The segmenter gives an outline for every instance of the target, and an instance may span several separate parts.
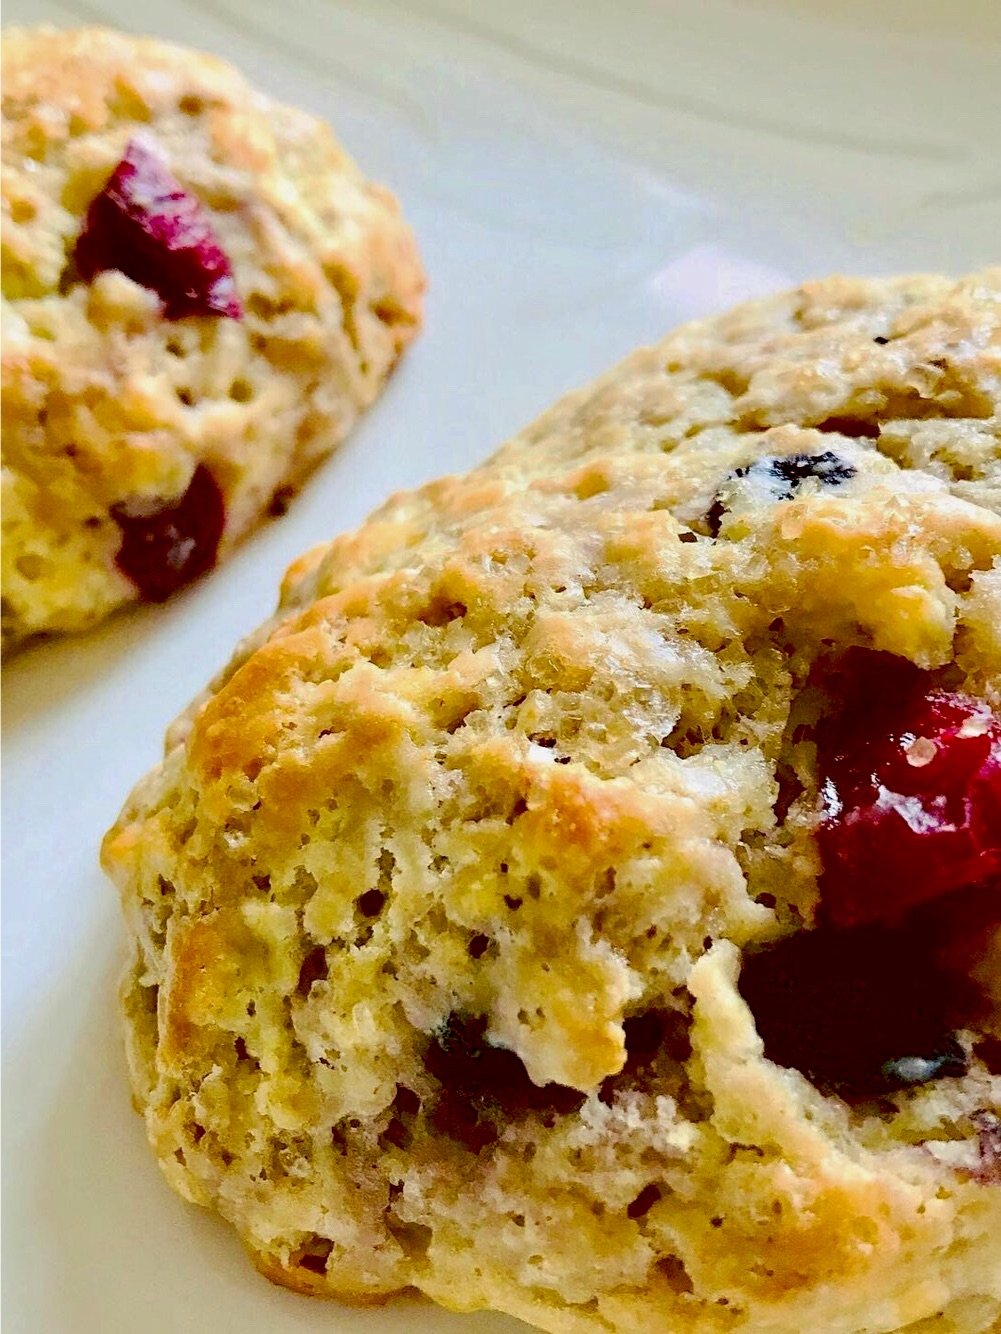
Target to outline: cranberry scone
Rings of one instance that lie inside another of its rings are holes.
[[[420,324],[423,276],[414,240],[391,193],[365,179],[322,122],[253,91],[236,71],[214,58],[162,42],[100,30],[60,31],[8,30],[3,41],[3,637],[8,647],[40,633],[83,630],[127,602],[160,600],[209,569],[265,514],[281,512],[308,472],[340,441],[377,392]]]
[[[683,328],[561,402],[476,470],[394,498],[358,530],[308,554],[288,571],[278,611],[170,732],[164,762],[137,787],[103,846],[104,863],[120,890],[133,948],[122,991],[133,1092],[164,1174],[177,1191],[230,1220],[267,1276],[302,1291],[364,1301],[414,1288],[451,1309],[495,1308],[549,1331],[985,1334],[1001,1311],[1001,269],[965,279],[827,280]]]

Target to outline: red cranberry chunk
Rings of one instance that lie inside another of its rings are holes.
[[[101,192],[91,202],[73,256],[81,278],[88,282],[101,271],[116,269],[159,295],[168,320],[200,315],[242,318],[242,309],[237,296],[230,261],[219,242],[201,203],[181,186],[158,155],[140,140],[132,140]]]
[[[934,932],[924,922],[919,929],[869,925],[845,930],[824,928],[795,935],[745,957],[738,987],[752,1011],[769,1060],[798,1069],[820,1089],[849,1100],[871,1098],[929,1080],[966,1073],[966,1059],[954,1036],[955,1023],[978,1013],[982,1002],[978,989],[967,980],[945,972],[934,959]]]
[[[117,505],[111,512],[123,537],[116,558],[117,567],[137,588],[144,602],[162,602],[177,590],[213,568],[225,522],[225,509],[221,491],[210,471],[199,464],[185,493],[175,502],[146,513],[136,513]]]
[[[822,862],[821,919],[841,927],[871,921],[895,921],[911,908],[966,886],[983,885],[1001,872],[1001,720],[979,699],[933,687],[929,675],[890,655],[853,649],[842,662],[839,707],[817,730],[818,764],[825,811],[817,838]]]

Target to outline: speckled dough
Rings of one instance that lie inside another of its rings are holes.
[[[548,1331],[985,1334],[1001,1316],[1001,1184],[984,1131],[1001,1112],[1001,1081],[970,1048],[1001,1036],[999,1013],[964,1035],[969,1071],[853,1105],[768,1060],[737,981],[747,949],[813,925],[817,907],[815,747],[786,723],[814,662],[856,644],[890,650],[1001,706],[1001,269],[956,284],[940,278],[823,281],[679,330],[559,403],[478,469],[393,498],[364,525],[292,565],[277,612],[169,734],[165,761],[137,787],[104,845],[104,863],[120,888],[134,950],[123,993],[133,1091],[164,1173],[177,1191],[231,1220],[268,1276],[304,1291],[372,1301],[412,1286],[452,1309],[502,1309]],[[455,1016],[473,1016],[503,1078],[481,1124],[463,1129],[448,1071],[462,1066]],[[847,478],[835,487],[808,479],[788,498],[771,495],[754,460],[830,452]],[[663,1036],[645,1061],[626,1060],[626,1038],[655,1014]],[[993,1004],[1001,1007],[1001,948],[980,961]]]
[[[97,30],[66,32],[45,29],[5,32],[3,46],[3,625],[5,644],[17,643],[37,633],[85,629],[138,594],[114,562],[121,538],[113,507],[154,508],[183,494],[199,464],[207,465],[223,492],[227,515],[219,551],[224,554],[277,500],[279,506],[368,406],[420,323],[423,276],[414,243],[391,193],[365,179],[322,123],[254,92],[232,68],[212,58],[164,43]],[[232,267],[245,318],[165,318],[158,295],[114,270],[81,283],[69,261],[89,205],[137,134],[152,142],[182,185],[202,202]]]

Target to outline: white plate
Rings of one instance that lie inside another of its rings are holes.
[[[322,0],[7,0],[6,21],[110,21],[198,44],[234,59],[267,90],[328,115],[365,167],[399,191],[422,242],[432,283],[426,332],[377,407],[284,519],[258,535],[224,568],[166,608],[125,615],[89,638],[36,647],[4,671],[4,1292],[8,1334],[143,1334],[442,1331],[457,1334],[514,1331],[500,1316],[456,1317],[411,1304],[363,1313],[295,1297],[254,1276],[227,1228],[174,1198],[160,1179],[129,1106],[112,995],[121,944],[115,901],[96,866],[97,843],[131,784],[156,758],[164,726],[226,658],[233,642],[271,610],[280,571],[303,548],[359,521],[385,492],[473,462],[557,395],[681,319],[832,269],[880,272],[923,267],[959,271],[1001,258],[1001,7],[996,0],[743,0],[623,0],[604,6],[549,0],[326,3]]]

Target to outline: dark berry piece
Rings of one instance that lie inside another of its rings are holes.
[[[122,540],[116,559],[117,568],[135,584],[143,601],[162,602],[177,590],[214,567],[225,522],[225,509],[221,490],[209,470],[199,464],[186,491],[176,502],[147,510],[140,510],[121,505],[112,508],[112,515],[121,532]]]
[[[414,1116],[421,1110],[421,1100],[419,1095],[404,1085],[397,1085],[393,1106],[398,1113],[405,1116]]]
[[[727,483],[744,479],[764,503],[773,503],[791,499],[805,480],[815,479],[823,485],[834,487],[852,479],[857,473],[856,466],[830,450],[815,454],[799,454],[759,458],[747,465],[735,469],[726,479]],[[724,515],[731,507],[724,501],[722,487],[714,499],[707,513],[706,520],[709,533],[714,537],[719,535]]]
[[[504,1122],[532,1112],[562,1114],[578,1111],[586,1096],[575,1089],[553,1083],[541,1087],[533,1083],[519,1057],[514,1052],[489,1044],[485,1038],[487,1018],[453,1013],[432,1038],[424,1057],[427,1070],[442,1086],[432,1113],[432,1122],[437,1130],[478,1153],[498,1140]]]
[[[850,438],[859,438],[878,439],[880,434],[879,424],[858,418],[843,416],[835,416],[826,419],[817,424],[816,429],[821,432],[841,434]]]
[[[890,341],[887,337],[883,336],[876,336],[873,338],[873,342],[878,345],[887,345]]]
[[[981,1060],[990,1073],[994,1075],[1001,1075],[1001,1037],[986,1035],[978,1040],[974,1046],[974,1052],[978,1059]]]
[[[979,1013],[983,998],[970,981],[946,972],[934,958],[934,931],[868,926],[844,930],[825,928],[794,935],[746,956],[738,983],[752,1012],[769,1060],[798,1069],[824,1092],[834,1092],[849,1100],[874,1097],[932,1079],[965,1074],[966,1059],[953,1034],[957,1018]]]
[[[377,889],[370,889],[357,898],[357,906],[362,915],[368,917],[376,917],[381,913],[386,901],[385,893]]]
[[[482,1112],[480,1108],[464,1100],[462,1095],[444,1088],[435,1103],[431,1117],[431,1123],[435,1131],[461,1144],[474,1154],[478,1154],[497,1143],[500,1137],[500,1130],[495,1120]]]
[[[895,921],[910,909],[967,886],[985,885],[1001,873],[1001,720],[979,699],[934,687],[928,674],[891,655],[853,649],[843,660],[835,687],[840,696],[837,706],[817,730],[818,764],[825,815],[816,836],[822,861],[821,898],[823,920],[842,927],[870,921]]]
[[[660,1199],[662,1194],[661,1188],[653,1183],[648,1183],[627,1207],[627,1217],[632,1220],[642,1219]]]
[[[229,258],[223,250],[201,203],[181,186],[160,157],[141,140],[132,140],[101,192],[91,201],[73,256],[81,280],[89,282],[101,271],[116,269],[161,297],[168,320],[194,316],[243,317]]]
[[[297,990],[300,995],[307,996],[315,982],[325,980],[328,975],[328,968],[325,949],[321,946],[317,946],[305,956],[300,969],[297,985]]]

